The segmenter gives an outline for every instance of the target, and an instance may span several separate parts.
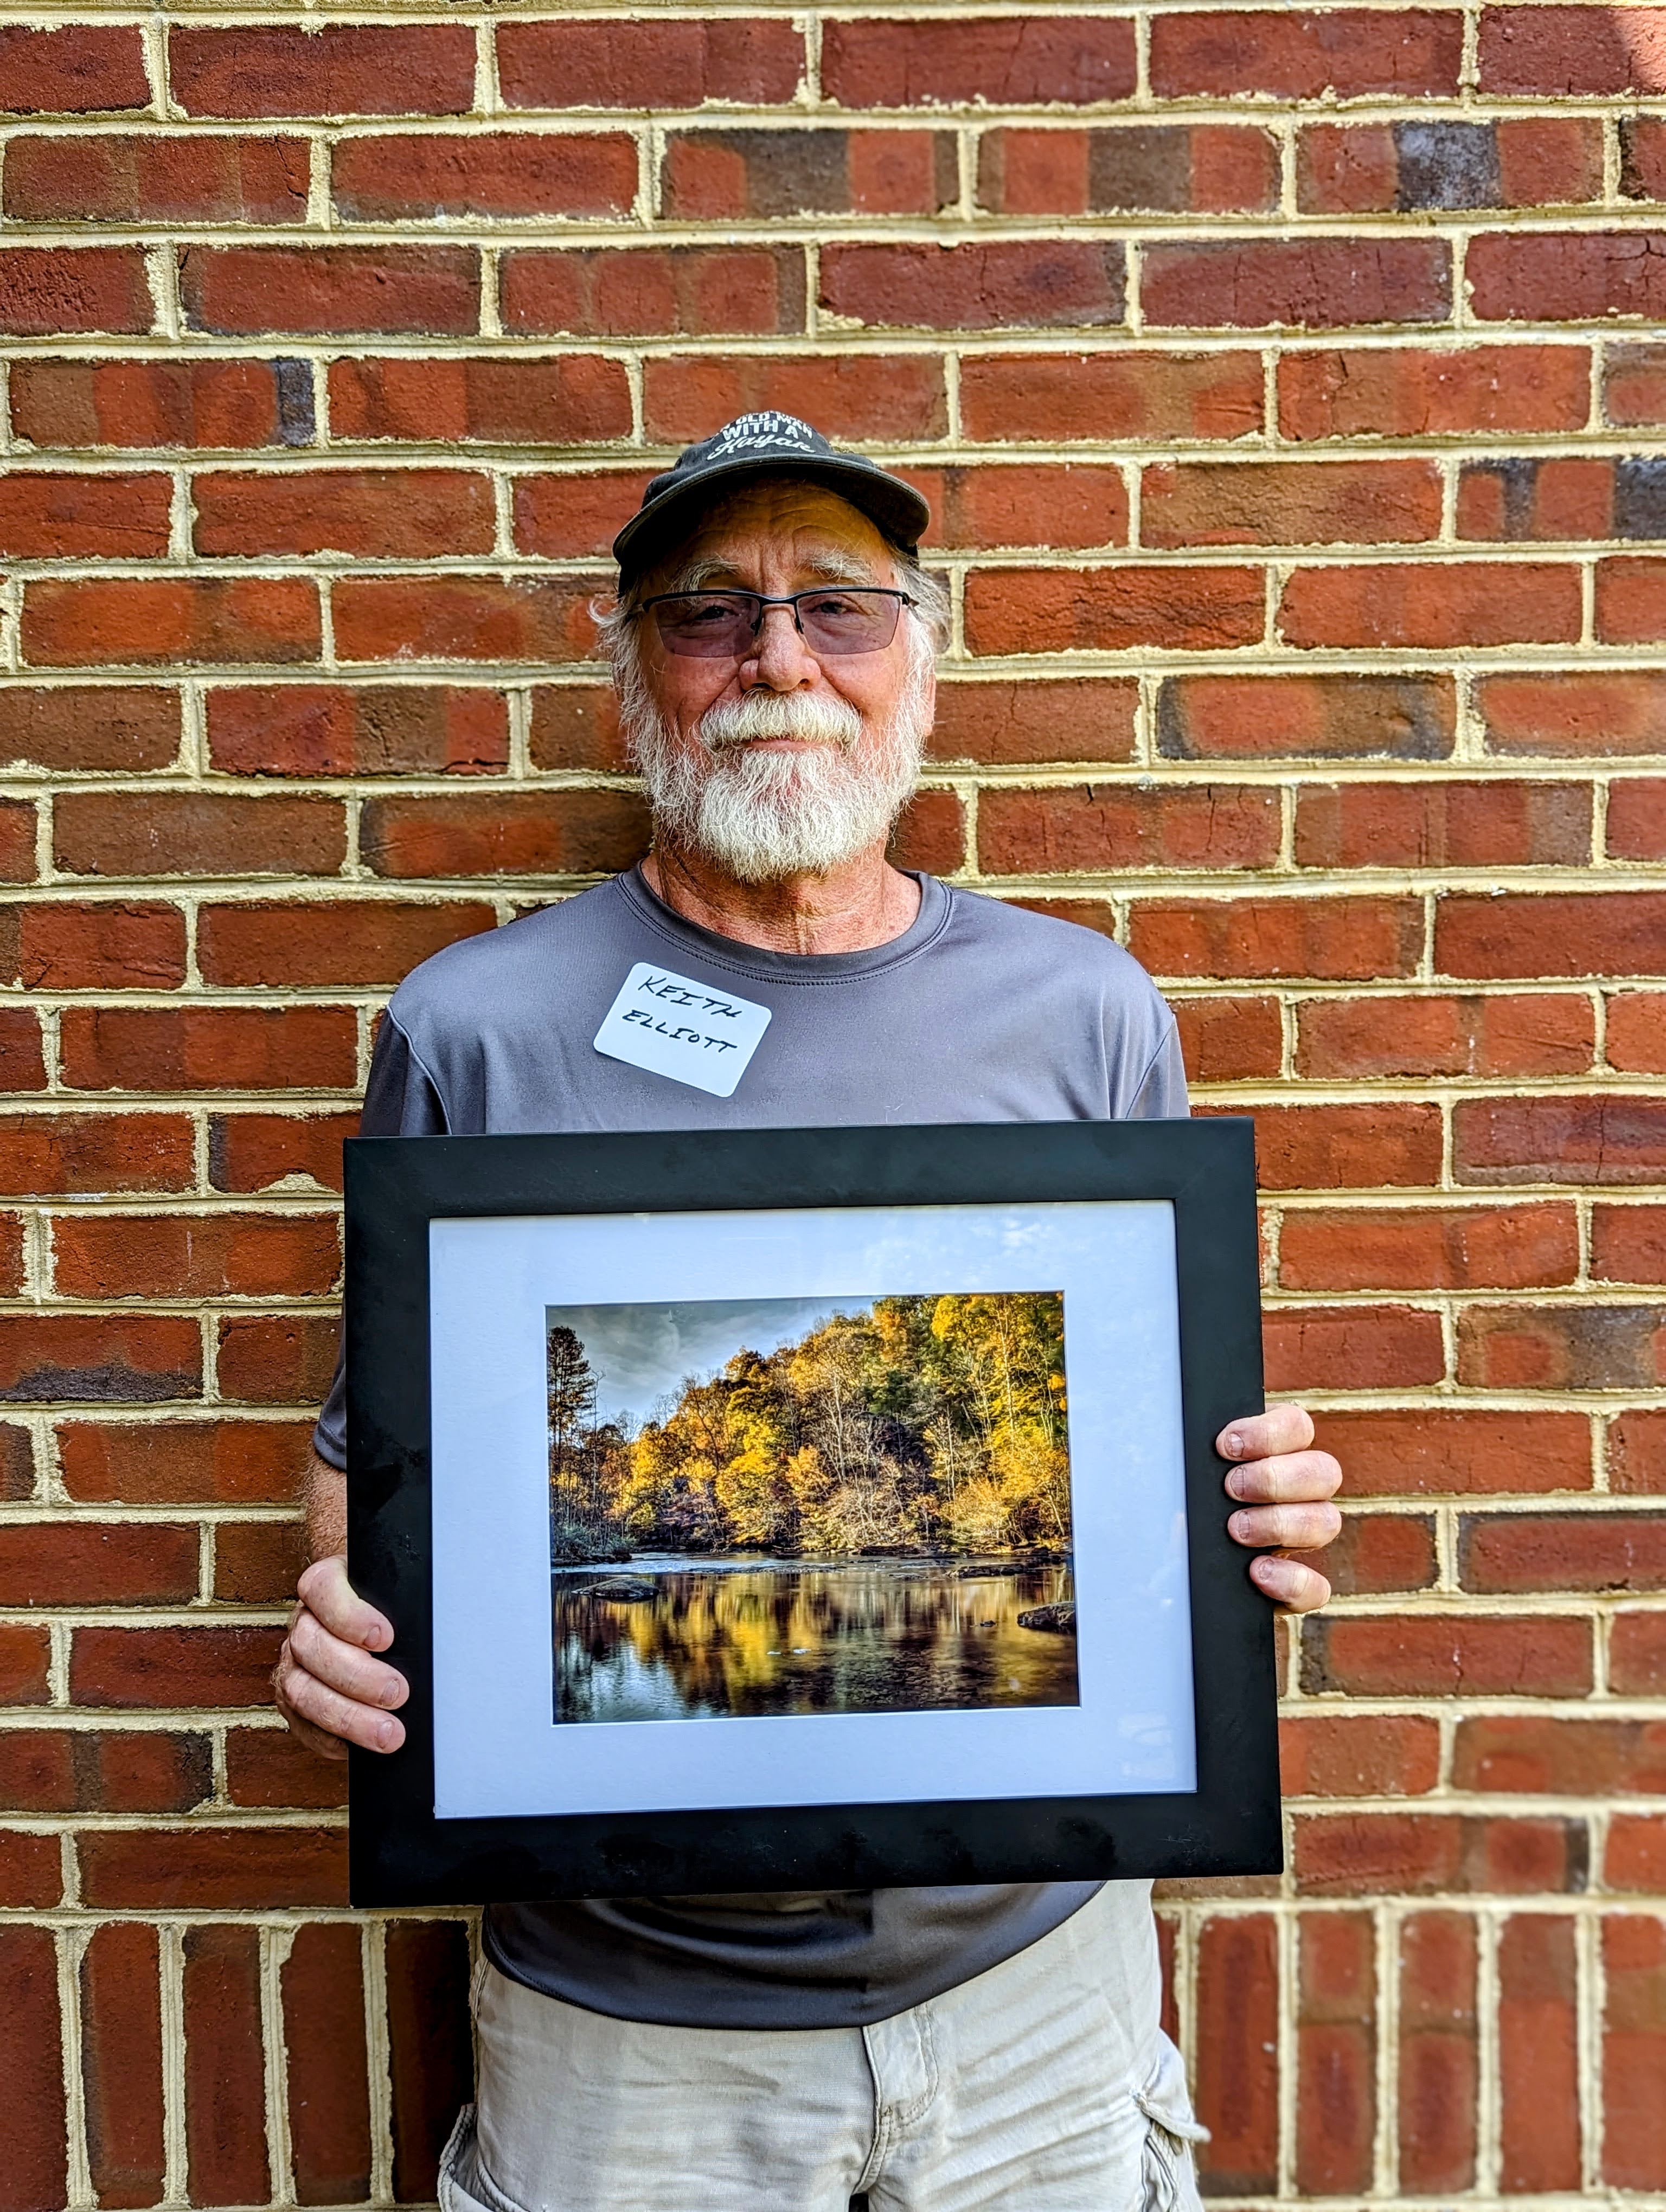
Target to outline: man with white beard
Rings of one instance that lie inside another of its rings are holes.
[[[910,486],[787,416],[743,416],[654,479],[617,542],[618,599],[598,617],[654,819],[654,848],[637,869],[426,962],[392,999],[364,1102],[367,1134],[409,1134],[1175,1117],[1186,1107],[1172,1016],[1134,960],[1099,935],[890,866],[885,848],[928,736],[948,603],[916,556],[928,509]],[[1162,2030],[1149,1884],[1122,1881],[758,1896],[638,1897],[489,1909],[476,1987],[480,2089],[448,2145],[440,2189],[445,2212],[1091,2212],[1197,2205],[1183,2069]],[[275,1682],[289,1726],[325,1755],[398,1747],[404,1681],[381,1659],[392,1629],[345,1577],[341,1378],[320,1418],[307,1491],[312,1554]],[[1338,1470],[1299,1407],[1239,1419],[1221,1435],[1233,1537],[1256,1552],[1248,1571],[1271,1601],[1307,1611],[1330,1594],[1311,1565],[1266,1547],[1311,1550],[1335,1536]],[[656,1014],[690,989],[768,1012],[740,1060],[715,1075]],[[615,1016],[641,988],[637,1026]]]

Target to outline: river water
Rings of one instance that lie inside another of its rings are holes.
[[[649,1553],[619,1567],[560,1568],[552,1574],[556,1720],[574,1722],[1068,1705],[1078,1703],[1075,1638],[1018,1626],[1017,1613],[1039,1605],[1074,1601],[1071,1568],[1061,1565],[1002,1572],[993,1563],[968,1575],[963,1563],[925,1559],[786,1560],[743,1555],[718,1559]],[[652,1584],[653,1597],[631,1600],[597,1590],[603,1584]]]

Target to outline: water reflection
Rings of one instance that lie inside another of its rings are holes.
[[[1074,1602],[1073,1576],[1067,1565],[1003,1571],[937,1560],[897,1559],[812,1562],[754,1558],[694,1560],[684,1555],[638,1556],[627,1567],[561,1569],[552,1576],[556,1721],[576,1722],[1067,1705],[1078,1704],[1075,1637],[1019,1627],[1017,1615],[1037,1606]]]

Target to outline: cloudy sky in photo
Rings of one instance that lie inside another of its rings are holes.
[[[598,1376],[598,1417],[605,1421],[629,1413],[638,1425],[651,1416],[658,1401],[677,1394],[685,1376],[710,1376],[742,1347],[764,1354],[799,1340],[836,1315],[856,1316],[872,1310],[873,1297],[856,1297],[691,1302],[546,1308],[546,1329],[562,1324],[576,1333]]]

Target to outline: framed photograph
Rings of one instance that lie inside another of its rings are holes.
[[[351,1753],[351,1885],[356,1905],[1260,1872],[1280,1866],[1272,1614],[1231,1539],[1215,1435],[1262,1401],[1251,1123],[1229,1120],[354,1140],[346,1146],[350,1574],[397,1626],[390,1658],[410,1680],[406,1743],[396,1755]]]

